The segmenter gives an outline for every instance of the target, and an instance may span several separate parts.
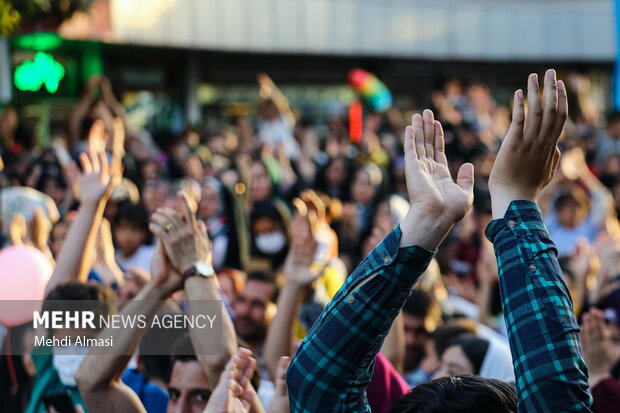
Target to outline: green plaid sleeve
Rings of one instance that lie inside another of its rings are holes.
[[[504,218],[492,221],[486,229],[486,236],[493,243],[498,263],[502,303],[514,365],[519,412],[555,413],[560,412],[590,412],[591,398],[588,388],[587,369],[582,357],[578,327],[571,299],[557,260],[557,251],[544,225],[541,212],[535,203],[527,201],[512,201]]]
[[[325,309],[302,342],[289,367],[286,378],[289,394],[291,412],[370,412],[366,397],[366,388],[370,380],[375,358],[393,322],[409,295],[412,287],[429,264],[435,253],[416,246],[399,249],[401,233],[400,227],[396,227],[358,266]]]

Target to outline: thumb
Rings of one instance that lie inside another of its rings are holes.
[[[469,193],[473,194],[474,176],[474,166],[470,163],[465,163],[459,168],[457,176],[456,184],[460,187],[465,191]]]

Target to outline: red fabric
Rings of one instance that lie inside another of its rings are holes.
[[[620,381],[613,378],[606,378],[595,385],[592,389],[592,394],[594,399],[593,410],[596,413],[616,413],[619,411],[620,401]]]
[[[369,385],[367,388],[367,396],[369,404],[373,413],[387,413],[400,398],[410,391],[410,387],[386,357],[379,352],[375,358],[374,371]]]

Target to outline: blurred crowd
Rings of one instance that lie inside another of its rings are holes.
[[[2,246],[30,245],[41,251],[56,268],[46,289],[47,299],[86,299],[117,300],[122,310],[155,279],[152,264],[159,254],[152,221],[158,211],[191,209],[196,220],[206,227],[221,296],[239,343],[251,350],[258,363],[254,385],[260,401],[253,411],[287,411],[282,375],[288,358],[357,264],[402,220],[409,208],[403,156],[403,130],[412,113],[393,108],[384,113],[365,112],[361,141],[350,140],[347,115],[333,115],[325,125],[306,124],[267,74],[258,75],[256,114],[236,117],[228,126],[208,135],[190,127],[180,134],[127,129],[124,109],[115,96],[109,80],[93,76],[66,122],[56,125],[49,147],[35,146],[34,133],[9,106],[0,115],[1,172],[0,211]],[[491,202],[487,184],[497,150],[510,122],[510,106],[495,100],[491,89],[482,83],[467,84],[454,78],[432,94],[432,108],[445,130],[446,153],[453,176],[465,161],[475,165],[474,209],[451,231],[422,280],[416,286],[384,342],[367,395],[374,412],[387,412],[397,399],[391,395],[439,377],[468,374],[514,382],[512,360],[499,295],[497,266],[493,247],[483,234],[491,218]],[[571,114],[560,142],[562,156],[557,174],[538,200],[551,236],[557,246],[560,265],[582,325],[582,344],[592,388],[620,378],[620,234],[617,227],[620,210],[620,112],[602,113],[591,100],[589,78],[575,73],[567,77]],[[191,380],[187,359],[141,355],[134,347],[135,356],[120,364],[113,380],[121,380],[133,390],[149,413],[172,411],[203,411],[220,375],[205,375]],[[85,354],[71,363],[53,354],[47,362],[36,361],[36,348],[30,356],[2,356],[0,367],[0,411],[42,413],[45,396],[69,391],[73,401],[87,411],[74,378]],[[99,194],[89,184],[95,163],[116,178]],[[595,397],[596,412],[613,412],[602,389]],[[171,295],[177,311],[187,311],[183,304],[189,294],[187,288]],[[100,211],[85,217],[84,198],[104,203]],[[27,342],[28,328],[11,327],[18,346]],[[8,329],[0,325],[0,338],[7,337]],[[179,337],[179,345],[191,345],[186,337]]]

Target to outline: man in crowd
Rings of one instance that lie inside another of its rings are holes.
[[[489,183],[494,221],[487,227],[487,236],[494,244],[500,275],[500,286],[516,377],[516,393],[508,383],[474,376],[455,376],[437,380],[414,389],[392,410],[398,412],[458,412],[479,411],[504,413],[517,411],[590,412],[591,399],[588,391],[587,370],[582,358],[577,325],[572,304],[557,261],[557,251],[549,238],[536,202],[539,193],[550,180],[559,162],[560,153],[556,145],[567,117],[567,94],[563,81],[557,81],[555,70],[549,70],[545,76],[544,103],[539,88],[538,76],[534,74],[528,78],[528,111],[526,119],[523,91],[515,92],[512,123],[496,160]],[[473,196],[473,165],[465,164],[459,169],[456,181],[452,181],[444,151],[444,138],[441,124],[434,120],[433,112],[426,110],[422,116],[415,114],[405,133],[405,160],[410,209],[406,217],[369,255],[350,276],[303,341],[287,372],[287,381],[292,412],[339,411],[369,411],[366,393],[376,353],[414,285],[427,267],[437,249],[451,229],[471,208]]]

